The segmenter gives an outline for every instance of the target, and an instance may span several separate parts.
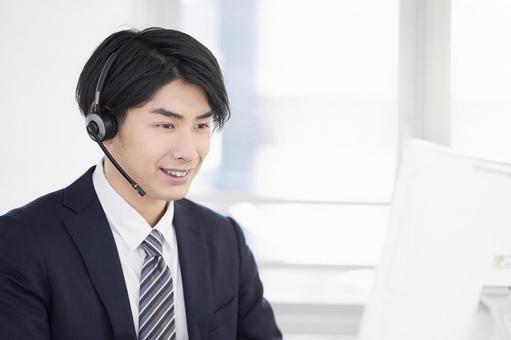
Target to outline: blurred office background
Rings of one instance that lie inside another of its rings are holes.
[[[383,244],[394,178],[403,142],[412,136],[447,145],[469,154],[511,163],[511,47],[508,36],[511,31],[511,0],[326,0],[308,1],[286,0],[178,0],[47,1],[3,0],[0,4],[0,95],[2,126],[0,137],[0,214],[70,183],[101,157],[99,148],[87,136],[73,95],[80,70],[96,46],[109,34],[120,29],[156,26],[179,29],[191,34],[212,50],[222,66],[232,106],[232,118],[221,132],[215,134],[212,151],[201,175],[196,179],[189,197],[235,217],[241,224],[258,261],[267,297],[272,303],[287,340],[355,339],[363,309],[371,290],[374,272]]]

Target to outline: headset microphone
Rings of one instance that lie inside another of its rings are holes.
[[[114,137],[117,132],[117,120],[113,114],[106,110],[102,111],[100,108],[100,97],[104,81],[112,64],[117,56],[117,52],[112,53],[103,67],[97,83],[94,95],[94,101],[89,112],[86,117],[86,128],[89,135],[100,147],[104,153],[121,174],[139,194],[142,198],[145,194],[145,191],[125,172],[108,151],[102,142]]]

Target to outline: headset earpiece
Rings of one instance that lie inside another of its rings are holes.
[[[91,112],[86,116],[86,123],[87,131],[89,135],[94,141],[98,142],[102,142],[112,138],[116,135],[117,131],[117,121],[114,115],[108,112],[104,112],[100,114]]]

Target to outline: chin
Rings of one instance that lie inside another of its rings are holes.
[[[160,199],[167,201],[175,201],[181,199],[185,197],[188,191],[189,190],[185,190],[181,191],[177,191],[170,193],[162,193],[159,195]]]

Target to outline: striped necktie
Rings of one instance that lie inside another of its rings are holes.
[[[153,229],[146,239],[143,241],[142,246],[146,253],[142,269],[141,276],[139,304],[139,340],[174,340],[176,336],[174,314],[174,300],[173,283],[170,270],[164,261],[162,254],[162,246],[163,236],[158,230]]]

